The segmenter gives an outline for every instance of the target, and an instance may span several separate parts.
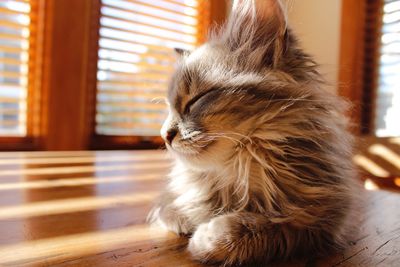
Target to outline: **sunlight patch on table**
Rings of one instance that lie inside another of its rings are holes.
[[[379,188],[372,180],[368,179],[367,178],[364,182],[364,187],[366,190],[373,191],[378,190]]]
[[[150,192],[135,193],[105,197],[89,197],[57,200],[38,202],[34,202],[21,205],[9,206],[0,208],[0,220],[31,217],[77,212],[90,210],[119,207],[126,205],[131,205],[149,202],[153,201],[158,196],[159,192],[149,191]]]
[[[109,162],[138,161],[168,160],[168,158],[165,154],[159,153],[148,155],[144,154],[132,155],[119,155],[115,156],[113,155],[107,156],[101,155],[103,156],[75,157],[55,157],[33,158],[8,158],[0,159],[0,165],[23,164],[59,164],[66,163],[64,164],[83,163],[92,163],[96,162],[101,163]]]
[[[400,187],[400,177],[396,178],[394,180],[395,185],[399,187]]]
[[[166,240],[171,238],[173,234],[169,233],[164,230],[155,228],[151,228],[146,225],[135,225],[129,227],[100,232],[95,232],[65,236],[26,242],[10,245],[0,247],[0,265],[36,264],[50,261],[55,262],[91,254],[97,254],[129,246],[133,246],[138,243],[150,240]]]
[[[375,144],[371,146],[368,149],[370,153],[381,157],[395,166],[399,169],[400,169],[400,156],[392,150],[383,145],[379,144]]]
[[[386,170],[384,169],[368,158],[364,156],[360,155],[355,155],[353,158],[354,163],[370,173],[376,176],[381,177],[389,177],[390,173]]]
[[[53,180],[25,181],[14,183],[6,183],[0,184],[0,191],[20,189],[36,189],[43,188],[66,187],[70,187],[90,185],[107,184],[125,182],[132,182],[153,181],[162,180],[163,178],[162,174],[139,174],[127,176],[120,176],[98,177],[67,178]]]
[[[152,171],[155,169],[163,169],[167,168],[171,166],[171,162],[160,162],[156,164],[153,162],[145,162],[147,163],[142,163],[119,165],[114,165],[82,166],[54,167],[32,168],[22,169],[4,170],[0,170],[0,176],[17,175],[38,175],[59,174],[82,173],[90,172],[113,171],[126,171],[130,170],[135,171],[135,170],[139,171],[146,170]]]
[[[395,138],[390,138],[389,141],[390,143],[400,145],[400,137],[393,137]]]

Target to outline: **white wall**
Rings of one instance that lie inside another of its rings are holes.
[[[340,38],[341,10],[341,6],[342,0],[286,0],[288,8],[289,25],[293,28],[299,39],[301,44],[305,51],[312,55],[321,66],[321,72],[332,86],[332,90],[337,90],[339,56]]]

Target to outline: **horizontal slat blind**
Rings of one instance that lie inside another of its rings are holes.
[[[159,135],[159,130],[164,119],[166,106],[163,99],[166,93],[169,76],[171,75],[176,57],[174,48],[179,48],[191,50],[204,39],[205,18],[208,14],[207,0],[102,0],[100,24],[100,33],[98,57],[96,125],[96,133],[100,135],[145,136],[154,136]]]
[[[31,8],[28,0],[2,0],[0,3],[0,136],[25,136],[27,132],[27,94],[29,49],[30,23],[30,12]]]
[[[385,0],[384,7],[380,54],[379,83],[377,94],[376,115],[376,134],[379,136],[400,136],[400,52],[400,0]]]

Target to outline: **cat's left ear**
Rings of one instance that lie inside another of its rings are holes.
[[[280,0],[234,0],[232,10],[225,27],[223,36],[228,46],[234,51],[238,51],[246,58],[257,64],[267,65],[273,67],[277,65],[287,46],[287,19],[285,10]]]
[[[176,53],[177,54],[180,56],[182,56],[189,55],[190,53],[190,51],[180,48],[174,48],[174,50]]]

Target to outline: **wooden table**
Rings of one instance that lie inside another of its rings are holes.
[[[89,152],[54,152],[0,153],[0,266],[177,266],[202,266],[190,260],[185,250],[187,239],[157,229],[151,228],[145,224],[145,217],[159,191],[164,185],[164,178],[170,164],[168,157],[161,151],[131,151]],[[348,249],[342,253],[332,255],[324,259],[306,261],[277,264],[273,266],[400,266],[400,195],[394,191],[367,191],[365,202],[366,210],[359,226],[360,232],[352,241]]]

